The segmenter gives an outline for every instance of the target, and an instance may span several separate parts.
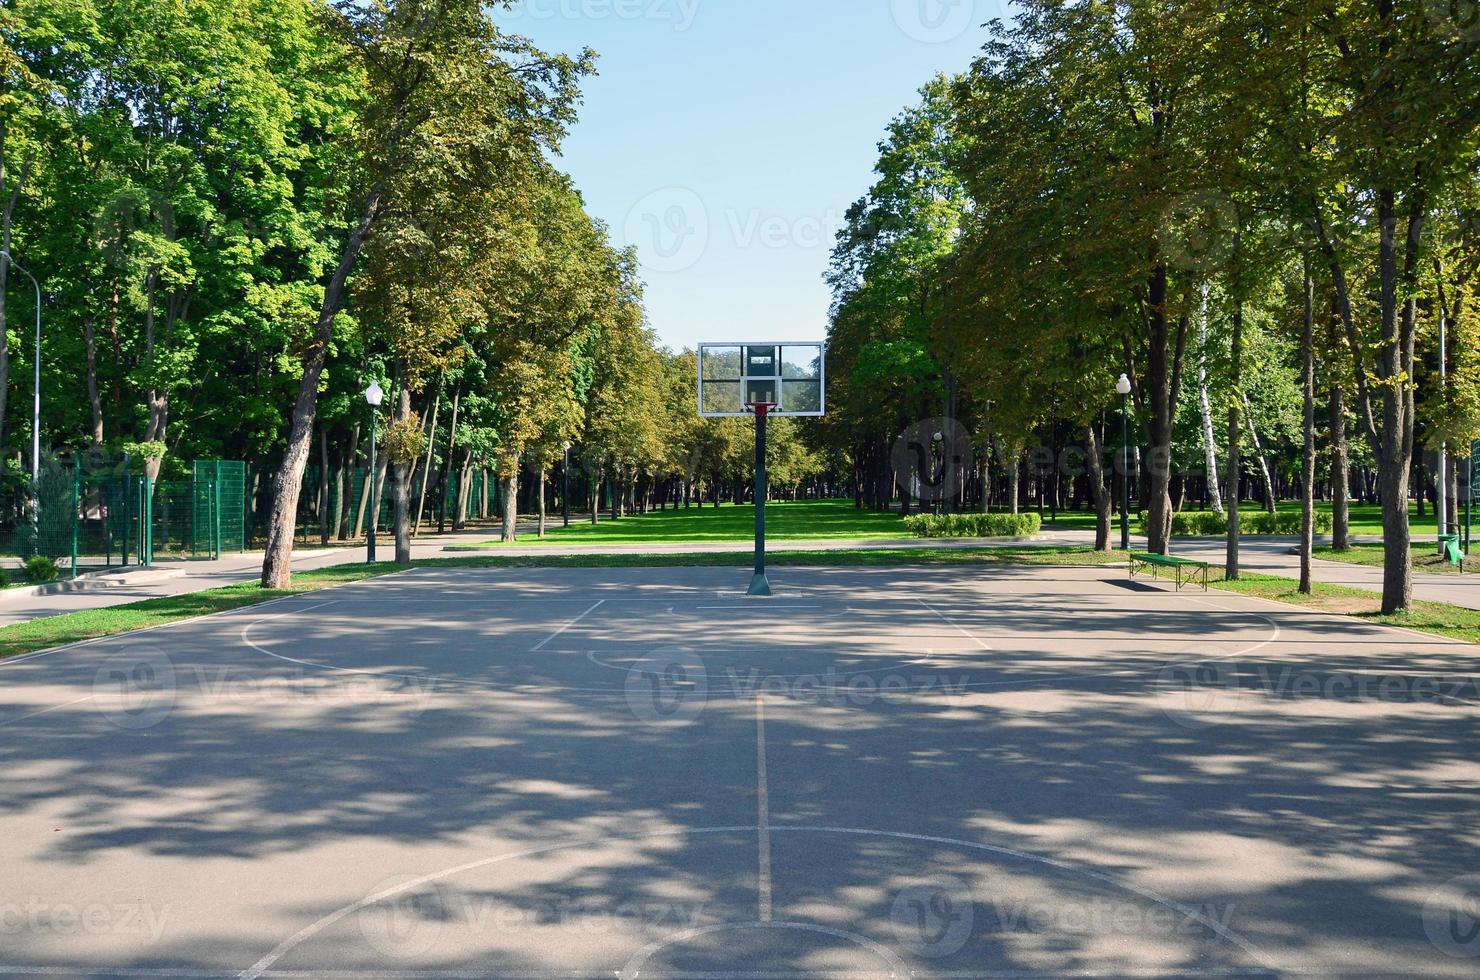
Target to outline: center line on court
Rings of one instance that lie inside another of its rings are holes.
[[[549,636],[534,647],[530,652],[538,652],[565,632],[579,623],[607,601],[603,599],[598,601],[579,615],[562,626]]]
[[[916,598],[918,602],[943,622],[974,642],[980,649],[989,651],[994,649],[923,600]]]
[[[772,922],[772,882],[768,787],[766,756],[764,703],[762,694],[756,696],[757,784],[758,815],[757,820],[758,842],[758,917],[761,922]]]

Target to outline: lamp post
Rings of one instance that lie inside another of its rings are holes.
[[[370,508],[367,541],[367,563],[376,563],[377,528],[379,509],[377,490],[377,463],[376,456],[378,437],[378,410],[383,401],[384,392],[377,381],[373,381],[363,394],[370,409],[371,429],[368,479],[370,483],[369,498]]]
[[[569,478],[571,442],[566,441],[563,446],[562,483],[562,509],[563,527],[568,529],[570,525],[569,496]]]
[[[42,299],[39,284],[33,275],[16,261],[8,250],[0,250],[0,256],[32,281],[36,296],[34,354],[32,457],[32,469],[31,473],[33,486],[39,475],[39,424],[41,393],[40,368],[41,356],[41,311]]]
[[[1132,383],[1126,374],[1121,374],[1116,389],[1122,400],[1122,443],[1123,447],[1122,476],[1121,548],[1125,551],[1130,551],[1129,509],[1130,497],[1130,468],[1128,410],[1128,398],[1132,390]]]

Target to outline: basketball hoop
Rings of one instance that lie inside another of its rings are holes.
[[[778,407],[776,403],[760,401],[762,402],[747,403],[744,407],[748,413],[760,418],[764,418]]]

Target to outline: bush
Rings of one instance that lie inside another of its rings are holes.
[[[1265,535],[1298,536],[1301,532],[1301,514],[1297,511],[1283,511],[1272,515],[1262,510],[1254,511],[1240,510],[1240,535]],[[1212,512],[1192,511],[1172,515],[1172,537],[1225,536],[1228,532],[1228,520]],[[1319,534],[1330,533],[1333,527],[1332,514],[1316,511],[1315,516],[1315,532]],[[1138,517],[1140,533],[1145,533],[1147,514],[1143,511]]]
[[[11,584],[8,570],[0,566],[0,589],[6,588]]]
[[[26,560],[24,568],[27,579],[34,584],[41,584],[53,581],[58,578],[58,571],[55,560],[44,555],[34,555]]]
[[[920,538],[1032,537],[1040,533],[1041,519],[1037,513],[1002,514],[962,513],[945,515],[925,514],[910,515],[903,520],[907,531]]]

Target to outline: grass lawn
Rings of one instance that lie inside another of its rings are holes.
[[[1321,559],[1382,568],[1385,561],[1386,550],[1384,545],[1357,545],[1344,552],[1338,552],[1328,547],[1317,547],[1314,554]],[[1459,568],[1438,556],[1434,544],[1416,543],[1411,546],[1411,559],[1414,570],[1419,573],[1449,575],[1460,574]],[[1480,574],[1480,555],[1466,556],[1464,568],[1466,574]]]
[[[695,507],[650,512],[613,521],[604,513],[599,523],[592,525],[587,514],[579,522],[573,514],[571,528],[563,529],[556,514],[544,540],[521,534],[519,545],[585,545],[726,542],[752,541],[756,514],[753,505],[722,504],[718,507]],[[851,500],[772,502],[766,505],[767,537],[774,540],[909,538],[898,515],[857,509]]]
[[[1299,594],[1297,581],[1280,577],[1248,574],[1231,583],[1222,579],[1223,570],[1215,567],[1210,581],[1219,589],[1283,602],[1327,612],[1353,616],[1379,624],[1400,627],[1472,643],[1480,643],[1480,611],[1442,603],[1415,601],[1411,613],[1385,616],[1380,613],[1381,597],[1377,593],[1348,587],[1316,583],[1311,597]]]

